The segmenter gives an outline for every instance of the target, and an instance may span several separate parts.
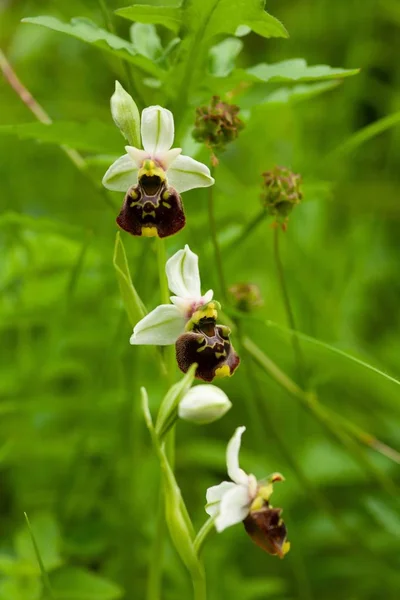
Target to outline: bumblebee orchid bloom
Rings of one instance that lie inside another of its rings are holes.
[[[130,145],[125,147],[126,153],[115,161],[109,168],[103,178],[103,185],[109,190],[126,192],[123,206],[117,220],[120,227],[134,235],[150,237],[156,236],[165,237],[174,234],[184,226],[185,218],[180,194],[191,189],[212,186],[214,182],[208,167],[190,157],[181,154],[181,148],[172,148],[174,137],[174,118],[170,111],[160,106],[149,106],[142,111],[140,127],[143,149]],[[125,103],[112,101],[113,118],[124,133],[128,130],[126,112],[122,113],[120,106],[126,107],[128,94],[123,90]],[[117,85],[116,95],[123,86]],[[129,139],[134,139],[133,133]]]
[[[228,327],[217,325],[219,303],[213,299],[213,291],[209,290],[203,295],[201,291],[201,283],[198,265],[198,256],[186,245],[184,249],[177,252],[165,263],[169,289],[176,295],[171,296],[171,304],[164,304],[157,307],[136,324],[129,342],[134,345],[166,345],[175,344],[178,366],[185,373],[193,363],[197,363],[196,377],[210,382],[216,377],[231,376],[239,364],[239,359],[229,340],[230,331]]]
[[[273,483],[283,480],[283,476],[278,473],[271,474],[265,481],[258,481],[254,475],[245,473],[239,466],[239,454],[242,435],[246,428],[241,426],[236,430],[227,447],[226,459],[227,463],[227,471],[231,481],[225,481],[208,489],[206,495],[207,504],[205,510],[211,517],[215,517],[215,526],[218,532],[243,521],[246,530],[254,542],[267,552],[282,558],[289,551],[290,545],[286,540],[287,533],[285,525],[280,517],[282,510],[272,508],[269,501],[273,491]]]

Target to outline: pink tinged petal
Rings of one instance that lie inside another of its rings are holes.
[[[187,244],[184,249],[177,252],[166,262],[166,272],[169,289],[180,298],[184,298],[201,299],[201,285],[198,264],[198,256],[190,250]]]
[[[146,158],[149,158],[149,153],[143,150],[136,148],[132,146],[125,146],[125,150],[126,150],[133,163],[136,165],[137,169],[140,169],[143,163]]]
[[[226,492],[222,497],[219,507],[219,512],[214,525],[219,533],[228,527],[241,522],[246,518],[249,512],[251,501],[249,497],[247,486],[235,485],[232,489]]]
[[[187,156],[180,155],[172,163],[167,172],[168,184],[175,188],[180,193],[184,192],[191,189],[204,187],[208,187],[214,184],[215,180],[211,176],[209,168],[205,165]]]
[[[133,331],[133,334],[130,339],[130,343],[134,345],[165,345],[174,344],[178,337],[184,332],[185,320],[181,315],[180,311],[174,305],[160,305],[138,322]]]
[[[191,312],[192,312],[193,300],[192,298],[182,298],[178,296],[171,296],[170,299],[172,303],[173,304],[177,307],[183,316],[188,320],[189,320]]]
[[[182,148],[174,148],[162,153],[158,153],[155,158],[162,166],[166,171],[170,166],[182,152]]]
[[[222,482],[221,484],[208,488],[206,495],[206,500],[207,504],[205,508],[206,512],[211,516],[218,515],[219,511],[220,502],[223,496],[230,490],[234,488],[236,484],[229,482]]]
[[[133,185],[137,183],[138,170],[135,163],[132,160],[128,154],[126,154],[116,160],[109,168],[105,174],[102,181],[104,187],[111,190],[125,192]]]
[[[243,426],[238,428],[237,428],[233,436],[229,442],[227,448],[226,455],[227,467],[227,471],[232,481],[238,484],[248,486],[248,477],[246,473],[239,467],[239,452],[241,444],[241,439],[242,435],[246,428]]]
[[[170,111],[159,106],[150,106],[142,111],[141,126],[142,143],[145,150],[153,156],[165,152],[171,148],[174,137],[174,121],[172,113]]]

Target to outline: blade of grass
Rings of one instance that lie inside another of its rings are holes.
[[[46,599],[51,600],[56,600],[52,590],[49,579],[42,560],[41,556],[30,522],[28,518],[27,513],[24,512],[25,519],[28,527],[34,549],[36,556],[40,569],[44,588],[46,596],[45,595]]]

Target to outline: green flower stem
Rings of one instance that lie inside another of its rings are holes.
[[[213,246],[215,262],[219,281],[219,289],[222,300],[227,301],[227,288],[224,274],[222,258],[221,252],[218,241],[214,205],[214,186],[210,186],[208,189],[208,216],[210,233]],[[211,176],[214,176],[215,169],[212,165],[210,168]]]
[[[196,552],[194,546],[194,530],[182,496],[164,448],[160,443],[154,427],[148,404],[147,392],[144,387],[141,390],[143,414],[152,439],[153,445],[160,461],[163,483],[165,503],[165,514],[169,529],[171,539],[181,559],[190,573],[194,592],[194,600],[207,600],[205,574],[203,565]],[[160,557],[154,557],[155,560]]]
[[[147,600],[159,600],[162,586],[163,555],[166,532],[165,511],[165,502],[163,486],[160,486],[159,500],[158,504],[155,536],[151,553],[152,559],[150,564],[147,587]],[[160,291],[161,301],[164,304],[170,304],[170,297],[167,279],[165,272],[165,267],[167,256],[164,239],[156,238],[157,261]],[[164,358],[166,366],[166,376],[168,387],[172,386],[174,382],[175,361],[174,348],[175,347],[171,346],[164,349]],[[172,427],[166,437],[165,444],[165,448],[167,459],[173,471],[175,460],[175,427]]]
[[[215,533],[215,528],[214,524],[215,522],[216,516],[212,516],[214,517],[209,517],[198,532],[194,541],[194,547],[196,552],[198,556],[200,556],[202,549],[210,534]]]
[[[27,107],[39,122],[50,125],[53,121],[43,108],[35,99],[29,91],[23,84],[18,77],[1,49],[0,50],[0,68],[6,80]],[[60,147],[73,164],[90,182],[101,196],[108,207],[115,213],[116,207],[107,192],[102,186],[102,184],[93,178],[88,170],[86,161],[78,151],[65,145],[60,145]]]
[[[281,292],[289,325],[293,333],[291,337],[294,355],[297,363],[297,368],[299,380],[303,386],[304,385],[305,375],[305,366],[298,336],[297,337],[294,315],[291,305],[290,298],[286,282],[283,265],[281,260],[280,251],[279,238],[281,230],[277,223],[274,229],[274,255]]]

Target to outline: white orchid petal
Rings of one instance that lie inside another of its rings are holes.
[[[143,318],[134,328],[133,333],[130,339],[130,343],[134,345],[167,345],[175,343],[176,340],[184,331],[185,320],[175,305],[160,305]]]
[[[227,448],[226,455],[227,467],[227,471],[232,481],[238,484],[244,485],[248,485],[248,477],[246,473],[239,467],[239,452],[241,444],[241,439],[242,435],[246,428],[243,426],[237,428],[233,436],[229,442]]]
[[[219,512],[220,501],[224,494],[233,488],[236,484],[229,482],[222,482],[221,484],[208,488],[206,494],[206,500],[207,504],[205,508],[206,512],[211,516],[216,516]]]
[[[208,187],[214,184],[215,180],[211,176],[209,168],[205,165],[187,156],[179,155],[173,162],[167,172],[168,184],[176,189],[178,193],[181,193],[191,189],[203,187]]]
[[[214,290],[210,289],[203,295],[202,300],[203,298],[203,303],[206,304],[210,302],[212,300],[213,296],[213,291]]]
[[[174,148],[167,151],[157,155],[156,158],[162,165],[165,170],[167,170],[170,166],[182,152],[182,148]]]
[[[135,164],[138,169],[140,169],[144,160],[149,157],[149,153],[144,150],[142,150],[132,146],[125,146],[125,150],[126,150],[133,163]]]
[[[166,272],[169,288],[173,293],[182,298],[186,298],[201,299],[201,285],[198,264],[198,256],[190,250],[187,244],[184,249],[177,252],[166,262]]]
[[[228,527],[241,522],[246,518],[249,512],[251,502],[249,498],[248,490],[246,486],[236,485],[232,489],[226,492],[222,497],[219,507],[219,512],[214,525],[219,533]]]
[[[120,191],[125,192],[133,185],[137,183],[138,170],[135,163],[132,160],[128,154],[126,154],[117,159],[109,168],[105,174],[102,181],[103,185],[108,189],[115,191]]]
[[[193,299],[189,298],[182,298],[178,296],[171,296],[170,299],[172,303],[176,306],[184,317],[190,318],[188,314],[191,308],[193,303]]]
[[[159,106],[151,106],[142,110],[141,125],[142,144],[145,150],[153,155],[165,152],[171,148],[174,137],[174,121],[172,113],[170,111]]]

